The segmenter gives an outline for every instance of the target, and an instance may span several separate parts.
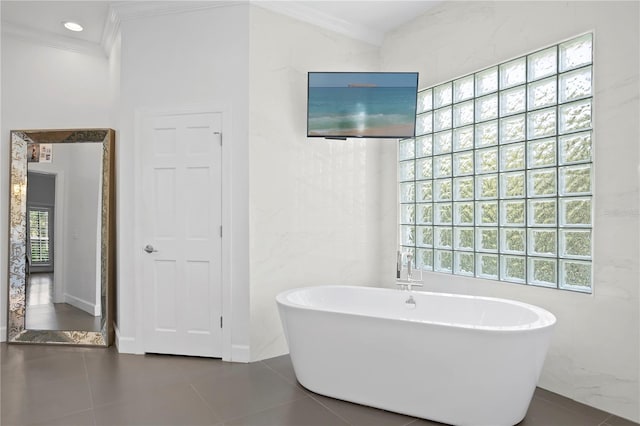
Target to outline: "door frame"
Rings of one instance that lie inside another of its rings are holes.
[[[63,170],[49,166],[49,171],[32,171],[29,173],[38,173],[53,176],[55,181],[55,202],[53,210],[54,218],[53,230],[54,236],[53,274],[54,284],[54,290],[53,299],[54,303],[64,303],[65,299],[65,273],[66,269],[65,256],[57,256],[56,253],[64,253],[65,249],[65,239],[62,231],[65,227],[65,174]]]
[[[222,361],[232,361],[232,299],[231,282],[232,278],[231,239],[232,222],[231,209],[232,194],[231,189],[231,151],[230,146],[232,139],[231,131],[232,127],[231,114],[231,109],[224,104],[210,103],[203,103],[163,108],[137,108],[134,113],[134,220],[135,225],[134,246],[134,287],[136,318],[136,332],[138,343],[138,353],[144,353],[144,322],[143,313],[145,309],[143,293],[143,266],[145,241],[141,225],[144,219],[143,210],[143,195],[142,144],[144,132],[144,120],[154,117],[214,113],[222,114],[221,121],[222,126],[221,133],[222,142],[221,151],[221,195],[222,209],[221,214],[222,220],[221,285],[222,292],[221,309],[221,314],[223,318],[222,335]]]

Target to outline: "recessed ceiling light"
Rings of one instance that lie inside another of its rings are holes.
[[[64,27],[71,31],[78,32],[83,31],[83,27],[79,24],[75,22],[69,21],[63,23]]]

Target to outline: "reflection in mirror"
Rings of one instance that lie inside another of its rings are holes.
[[[109,129],[82,129],[84,130],[12,131],[11,188],[11,211],[9,315],[8,342],[97,345],[109,346],[113,337],[113,288],[112,281],[114,269],[114,192],[113,179],[114,131]]]
[[[76,144],[52,144],[45,157],[41,154],[34,160],[28,158],[27,175],[27,207],[26,319],[26,330],[69,330],[100,331],[100,273],[102,158],[102,142]],[[29,144],[27,152],[33,153],[37,144]]]

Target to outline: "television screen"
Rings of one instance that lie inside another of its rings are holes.
[[[415,130],[418,73],[414,72],[308,72],[307,137],[318,137],[344,139],[349,138],[406,138],[414,136]]]

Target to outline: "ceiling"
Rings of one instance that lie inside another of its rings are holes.
[[[25,36],[29,34],[51,39],[71,42],[88,49],[98,46],[105,47],[105,41],[113,30],[110,26],[115,15],[138,15],[142,13],[168,13],[176,10],[208,7],[212,4],[231,4],[235,0],[206,2],[186,1],[37,1],[19,0],[13,1],[1,0],[2,28]],[[291,1],[249,0],[252,4],[314,24],[377,45],[381,44],[385,33],[392,30],[422,14],[444,0],[363,0],[331,1],[317,0],[313,1],[299,0]],[[86,30],[76,33],[66,30],[61,24],[68,19],[82,24]]]
[[[114,2],[102,1],[3,1],[1,3],[2,22],[3,26],[7,24],[21,27],[24,31],[29,30],[82,40],[100,44],[102,40],[102,36],[109,10],[109,4]],[[66,30],[61,23],[69,20],[77,22],[84,26],[84,31],[77,33]]]

